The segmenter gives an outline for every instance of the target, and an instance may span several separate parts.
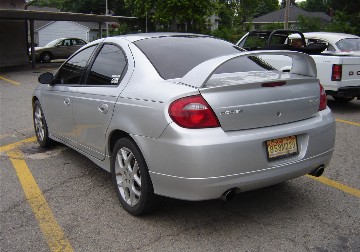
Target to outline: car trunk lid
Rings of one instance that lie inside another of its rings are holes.
[[[312,117],[318,112],[319,106],[319,83],[317,79],[303,76],[275,71],[249,72],[226,74],[214,74],[203,87],[199,89],[204,98],[212,108],[218,118],[222,128],[225,131],[240,130],[258,128],[288,123],[306,119]]]

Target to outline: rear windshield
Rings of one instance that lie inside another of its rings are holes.
[[[355,38],[353,39],[343,39],[337,42],[336,45],[339,49],[341,51],[345,51],[343,52],[350,51],[360,51],[360,39]]]
[[[217,57],[241,52],[243,50],[236,46],[228,42],[221,40],[209,37],[183,36],[174,36],[172,37],[163,37],[146,39],[135,42],[135,45],[138,46],[147,57],[156,69],[162,78],[167,79],[181,78],[196,66],[205,61]],[[230,73],[237,72],[258,71],[273,70],[273,68],[255,57],[243,57],[231,61],[223,65],[216,73]]]

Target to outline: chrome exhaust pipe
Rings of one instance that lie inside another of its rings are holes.
[[[319,177],[323,174],[324,170],[324,165],[320,165],[319,167],[315,169],[311,172],[310,171],[309,175],[317,177]]]
[[[220,198],[221,200],[222,198],[222,200],[227,202],[231,200],[235,197],[236,193],[234,189],[230,189],[226,191],[225,191]]]

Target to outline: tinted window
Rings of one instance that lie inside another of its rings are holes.
[[[97,56],[91,69],[88,77],[87,84],[92,85],[117,85],[120,81],[127,64],[126,58],[124,54],[120,48],[114,45],[104,45]]]
[[[86,66],[87,62],[92,54],[96,46],[93,46],[81,51],[75,55],[64,64],[59,70],[55,78],[55,84],[79,84],[82,74]]]
[[[144,53],[152,63],[157,70],[161,77],[165,79],[180,78],[196,66],[205,61],[220,56],[238,53],[243,50],[230,43],[216,39],[207,37],[185,36],[176,36],[172,37],[165,37],[146,39],[135,42],[135,43]],[[237,62],[236,72],[243,71],[259,71],[273,69],[245,57]],[[218,70],[221,72],[234,72],[234,70],[225,69],[230,65],[226,64]]]

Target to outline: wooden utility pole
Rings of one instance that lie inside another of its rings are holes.
[[[289,12],[290,4],[290,0],[286,0],[285,13],[285,15],[284,19],[285,17],[284,24],[284,29],[289,29],[288,20],[289,22]]]

